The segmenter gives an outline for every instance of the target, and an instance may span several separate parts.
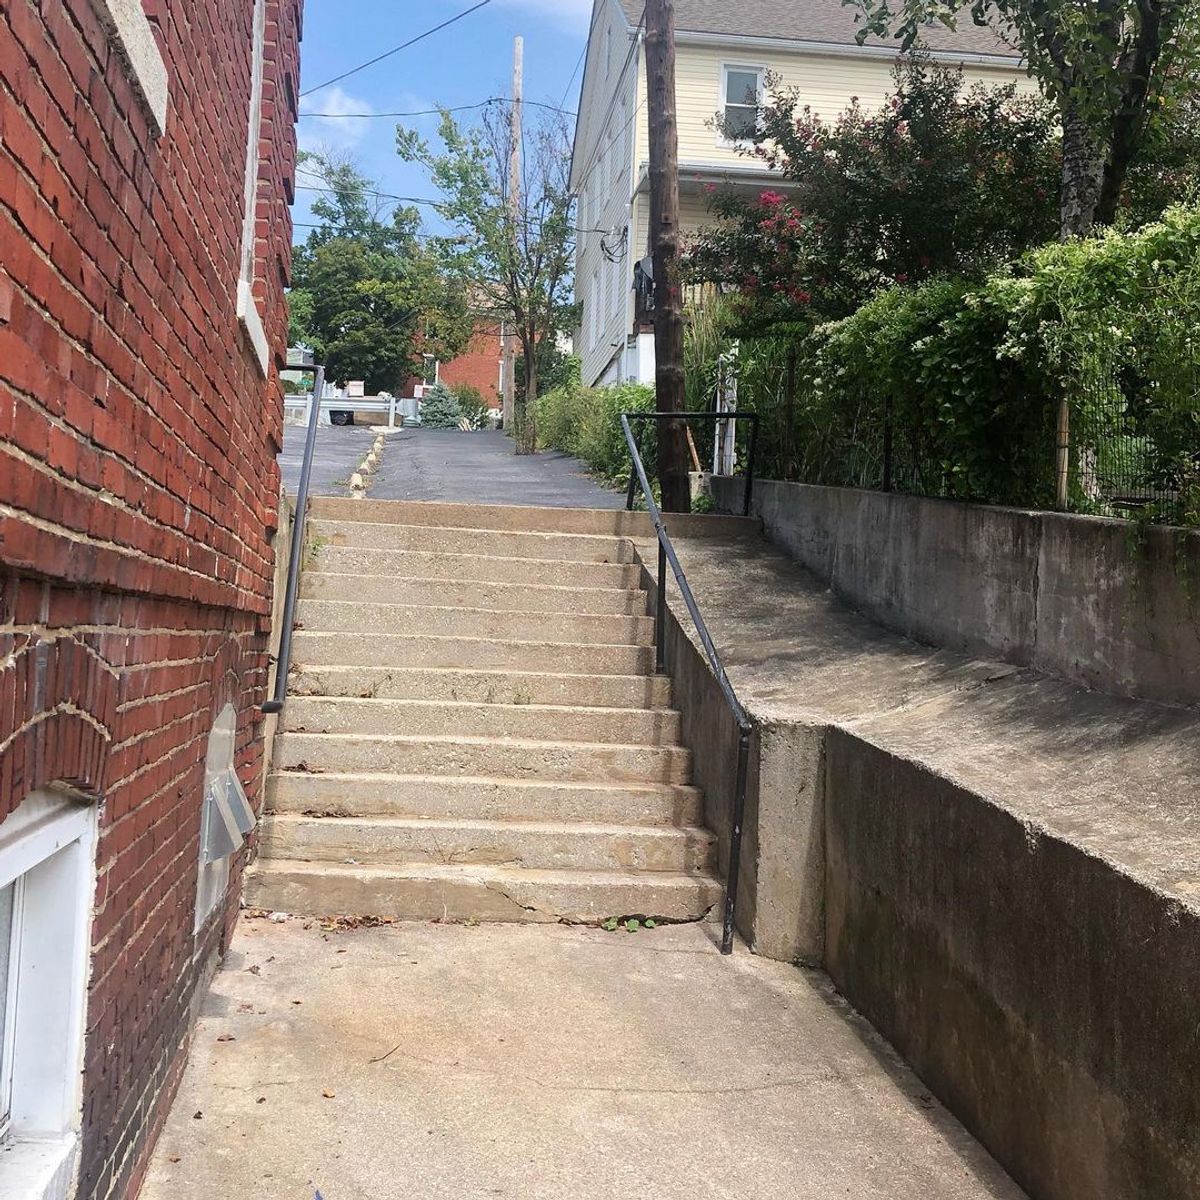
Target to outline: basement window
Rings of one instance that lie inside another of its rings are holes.
[[[269,373],[269,347],[264,325],[253,291],[256,267],[256,225],[265,68],[266,0],[255,0],[253,20],[253,39],[251,85],[245,176],[244,211],[239,280],[237,287],[237,315],[264,379]]]
[[[0,826],[0,1195],[18,1200],[63,1200],[73,1192],[79,1142],[85,1005],[95,872],[95,810],[58,792],[40,791],[27,798]]]
[[[200,850],[194,931],[199,932],[227,892],[230,875],[230,859],[255,827],[256,818],[234,766],[237,714],[230,703],[219,714],[209,738],[205,767],[204,790],[200,834]]]
[[[758,127],[760,110],[763,100],[765,72],[763,68],[754,66],[725,65],[722,70],[722,91],[721,100],[722,132],[725,140],[732,142],[743,141],[752,138]]]

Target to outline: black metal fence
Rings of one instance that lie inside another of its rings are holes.
[[[1021,422],[1005,421],[1001,411],[992,428],[981,422],[979,453],[973,455],[970,444],[943,436],[936,424],[917,424],[898,416],[889,398],[862,390],[843,390],[834,404],[806,393],[803,375],[785,348],[764,354],[761,349],[743,359],[737,399],[738,408],[757,412],[761,418],[757,472],[761,477],[928,496],[1184,524],[1200,524],[1200,362],[1144,363],[1126,349],[1120,356],[1096,354],[1075,368],[1070,389],[1047,389],[1043,403],[1026,405]],[[1159,404],[1164,370],[1174,370],[1173,395],[1194,395],[1194,404]],[[977,469],[986,457],[988,472]]]

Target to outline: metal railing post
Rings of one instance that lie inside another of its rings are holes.
[[[759,422],[755,414],[751,421],[750,444],[748,454],[743,515],[748,517],[751,513],[752,492],[756,459]]]
[[[290,551],[290,556],[274,694],[262,707],[263,714],[274,714],[282,711],[286,697],[291,661],[292,638],[306,530],[308,498],[317,431],[319,424],[325,377],[324,366],[317,368],[309,411],[309,420],[297,496]]]
[[[657,606],[656,611],[656,670],[661,674],[665,663],[665,643],[666,621],[667,556],[665,548],[660,540],[658,550]]]
[[[726,892],[721,952],[727,955],[732,952],[735,929],[736,901],[740,870],[740,858],[746,797],[751,731],[747,728],[740,728],[739,734],[734,803],[731,822],[730,853]]]

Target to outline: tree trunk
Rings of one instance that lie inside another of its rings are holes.
[[[536,340],[523,335],[521,340],[524,375],[524,390],[514,395],[514,433],[515,453],[519,455],[535,454],[537,446],[536,413],[537,385]]]
[[[662,412],[684,412],[683,329],[680,260],[674,28],[673,0],[647,0],[645,11],[648,103],[651,252],[653,261],[657,409]],[[662,507],[666,512],[688,512],[691,508],[689,466],[684,420],[665,420],[659,423],[658,460]]]
[[[1077,113],[1064,111],[1062,117],[1063,132],[1062,143],[1063,162],[1062,167],[1061,234],[1063,241],[1073,236],[1085,236],[1090,233],[1095,222],[1102,188],[1106,156],[1103,147],[1083,118]]]
[[[1104,225],[1112,224],[1116,217],[1128,170],[1135,158],[1140,137],[1146,122],[1151,80],[1160,60],[1165,33],[1170,33],[1172,27],[1165,28],[1162,0],[1146,0],[1140,6],[1141,19],[1136,42],[1129,65],[1122,101],[1113,119],[1110,154],[1105,169],[1097,211],[1097,220]]]

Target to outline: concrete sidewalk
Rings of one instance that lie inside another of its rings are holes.
[[[361,426],[330,426],[318,427],[309,493],[318,496],[347,496],[349,479],[370,450],[377,434],[370,428]],[[289,495],[294,496],[298,487],[307,432],[307,426],[285,425],[283,449],[278,459],[284,486]]]
[[[441,501],[585,508],[622,508],[625,494],[601,486],[587,472],[586,465],[558,451],[545,451],[530,456],[515,455],[512,441],[503,432],[420,429],[409,428],[390,437],[379,468],[371,482],[368,495],[375,500]]]
[[[310,923],[244,919],[200,1019],[188,1070],[142,1194],[145,1200],[314,1200],[475,1200],[697,1200],[1020,1200],[1022,1194],[865,1024],[850,1012],[821,975],[739,953],[723,960],[714,946],[715,926],[687,925],[630,934],[572,927],[411,925],[341,931]]]

